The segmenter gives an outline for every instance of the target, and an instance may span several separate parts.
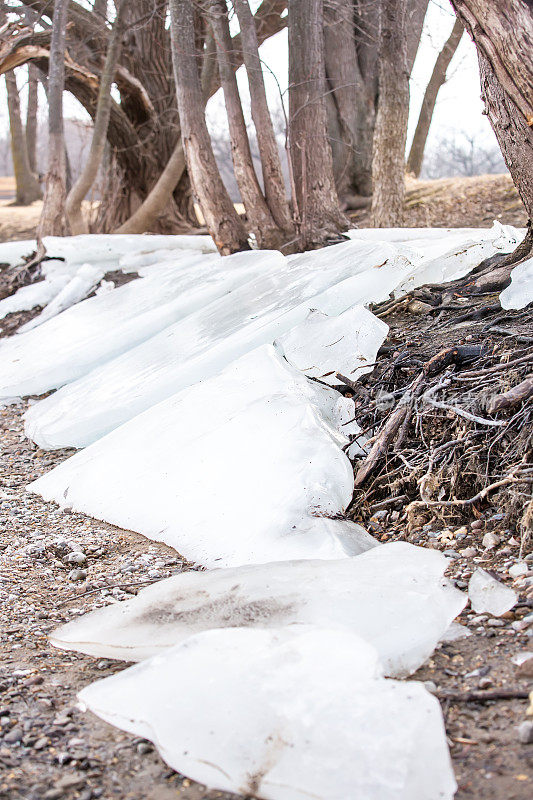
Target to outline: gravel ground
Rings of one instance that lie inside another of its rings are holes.
[[[0,799],[52,800],[56,798],[156,800],[229,798],[220,792],[211,792],[171,771],[148,743],[116,730],[76,707],[76,692],[87,683],[123,668],[124,664],[56,650],[49,645],[47,635],[57,625],[98,606],[123,599],[136,591],[139,583],[150,582],[191,567],[172,550],[135,534],[74,513],[65,513],[24,491],[27,484],[70,455],[68,451],[45,453],[23,437],[21,405],[0,409],[1,456],[0,461],[0,617],[2,630],[0,680]],[[533,789],[533,744],[520,743],[517,727],[526,720],[526,699],[515,699],[478,704],[464,701],[443,702],[452,757],[459,785],[458,800],[475,798],[517,800],[530,799]],[[517,653],[533,649],[531,618],[533,572],[514,580],[522,604],[500,621],[466,611],[462,619],[473,635],[441,646],[416,677],[433,683],[438,691],[505,690],[526,691],[533,688],[533,660],[517,669],[512,660]],[[429,525],[406,536],[410,541],[448,551],[453,558],[451,572],[462,589],[475,566],[493,569],[505,582],[513,582],[507,570],[518,560],[518,544],[511,532],[499,530],[498,514],[470,526],[446,532]],[[383,540],[406,537],[405,530],[378,516],[373,522],[374,533]],[[482,541],[487,532],[494,534],[494,546],[485,550]]]

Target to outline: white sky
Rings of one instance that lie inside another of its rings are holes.
[[[431,129],[430,140],[436,141],[443,135],[456,132],[476,133],[482,139],[494,139],[488,120],[482,114],[483,106],[481,101],[476,53],[474,45],[465,33],[448,71],[449,79],[440,91]],[[411,80],[411,100],[408,145],[416,124],[425,86],[431,73],[435,59],[452,29],[455,16],[448,0],[430,0],[422,38]],[[266,67],[265,78],[270,102],[273,108],[280,108],[280,87],[286,103],[287,73],[287,32],[283,31],[262,45],[261,54]],[[221,91],[208,104],[208,123],[215,128],[226,127]],[[85,111],[71,95],[65,95],[65,115],[89,119]],[[8,126],[7,106],[5,100],[5,85],[2,81],[0,100],[0,130],[7,134]],[[237,75],[243,96],[248,94],[245,74],[242,68]],[[23,68],[17,71],[19,87],[23,90],[26,72]],[[24,91],[22,91],[22,102],[24,105]],[[41,107],[45,104],[43,96]],[[247,99],[244,103],[246,113]]]

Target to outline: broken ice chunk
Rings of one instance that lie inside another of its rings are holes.
[[[365,530],[351,522],[332,518],[342,515],[353,495],[353,468],[341,447],[350,441],[336,427],[344,416],[338,402],[352,403],[333,389],[309,380],[283,358],[272,345],[265,345],[233,362],[219,374],[178,393],[129,421],[32,484],[30,490],[47,498],[171,545],[186,557],[211,568],[301,558],[335,559],[358,554],[378,544]]]
[[[511,609],[517,603],[517,595],[511,588],[506,586],[494,578],[485,570],[478,568],[473,573],[468,585],[468,593],[473,610],[477,613],[488,613],[494,616],[500,616]]]
[[[312,310],[304,321],[290,330],[277,341],[289,362],[310,377],[318,378],[331,385],[338,385],[337,371],[354,380],[372,370],[379,349],[388,334],[388,326],[363,306],[356,305],[339,315],[331,317],[317,310]]]
[[[502,291],[499,298],[502,308],[507,309],[522,309],[533,301],[533,257],[515,266],[511,273],[511,284]]]
[[[346,629],[356,633],[375,646],[386,675],[398,677],[412,673],[429,657],[451,622],[465,606],[468,597],[442,578],[448,562],[441,553],[396,541],[373,549],[354,558],[331,561],[288,561],[204,572],[186,572],[158,582],[143,590],[133,599],[96,610],[57,629],[50,638],[54,645],[100,657],[139,660],[152,656],[203,630],[239,626],[268,628],[299,623]]]
[[[88,686],[78,696],[83,705],[111,724],[154,742],[164,760],[174,769],[212,788],[273,800],[348,800],[451,800],[456,789],[439,702],[418,682],[401,683],[382,678],[374,649],[352,633],[303,626],[290,629],[265,630],[236,628],[208,631],[192,637],[163,654]]]

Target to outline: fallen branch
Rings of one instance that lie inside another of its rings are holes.
[[[504,393],[495,396],[489,404],[487,409],[489,413],[493,414],[503,410],[509,409],[519,404],[533,396],[533,376],[527,378],[516,386]]]
[[[418,507],[459,507],[472,505],[477,502],[484,499],[493,491],[507,485],[524,482],[529,483],[533,482],[533,477],[518,477],[513,474],[504,478],[489,485],[472,497],[464,500],[453,500],[441,501],[437,500],[433,501],[418,500],[410,503],[406,510],[408,511]]]
[[[527,700],[529,697],[529,692],[524,690],[510,690],[474,691],[465,692],[447,691],[437,691],[435,695],[439,700],[457,703],[483,703],[501,700],[507,700],[514,699]]]

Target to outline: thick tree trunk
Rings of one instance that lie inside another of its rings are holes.
[[[234,174],[245,209],[250,229],[255,235],[259,248],[270,249],[278,249],[284,242],[284,236],[274,221],[262,192],[254,167],[232,58],[232,44],[225,0],[210,0],[209,11],[209,19],[214,35],[216,46],[220,80],[223,89],[229,128]]]
[[[42,197],[40,186],[30,167],[26,139],[21,119],[20,100],[15,74],[13,71],[5,74],[7,93],[13,166],[16,185],[16,203],[20,205],[29,205],[35,200]]]
[[[66,182],[66,165],[63,114],[63,95],[65,80],[65,42],[69,0],[55,0],[54,7],[48,83],[48,134],[48,167],[44,203],[37,230],[38,243],[47,235],[65,235],[68,231],[65,218]]]
[[[449,65],[459,45],[464,29],[460,19],[456,19],[451,34],[437,57],[431,76],[426,88],[407,163],[407,171],[419,177],[422,167],[425,147],[439,91],[446,79],[446,73]]]
[[[375,227],[390,227],[401,226],[403,219],[403,206],[405,187],[405,148],[409,107],[409,74],[407,68],[407,61],[405,0],[382,0],[382,18],[379,73],[379,100],[374,140],[373,171],[373,195],[371,211],[372,222]]]
[[[30,169],[33,173],[37,173],[37,159],[36,155],[37,151],[38,99],[38,79],[37,68],[31,62],[28,66],[28,98],[26,122],[26,142]]]
[[[170,0],[171,32],[172,53],[178,105],[181,125],[183,148],[193,189],[201,208],[208,229],[219,251],[224,255],[241,250],[248,249],[247,234],[222,182],[214,156],[205,120],[204,107],[198,68],[198,54],[196,49],[192,0]]]
[[[533,218],[533,47],[533,11],[525,0],[451,0],[456,12],[475,43],[478,53],[482,94],[487,114],[501,149],[504,159],[526,209],[529,219],[529,233],[525,241],[506,262],[515,263],[533,252],[532,222]]]
[[[349,208],[362,207],[372,192],[372,156],[378,94],[378,56],[380,35],[379,0],[336,0],[325,4],[324,13],[325,60],[328,93],[326,99],[330,140],[333,153],[335,179],[339,194]],[[428,0],[409,0],[406,10],[407,16],[407,69],[410,74],[418,48]]]
[[[66,211],[71,231],[73,235],[89,232],[89,226],[83,215],[82,202],[94,183],[103,158],[112,103],[111,90],[121,46],[123,27],[123,16],[126,0],[120,0],[116,5],[116,15],[113,25],[103,70],[100,79],[97,107],[91,141],[90,150],[85,164],[76,182],[69,193],[66,202]]]
[[[333,172],[332,154],[328,139],[326,110],[324,101],[325,87],[323,28],[323,0],[289,0],[288,30],[289,34],[289,148],[296,195],[295,202],[302,249],[316,248],[338,239],[341,232],[348,228],[348,222],[340,210]]]
[[[258,147],[261,160],[263,178],[266,200],[274,220],[287,237],[292,238],[294,234],[294,228],[287,200],[280,158],[273,125],[268,106],[261,62],[259,55],[257,34],[253,16],[247,0],[233,0],[240,27],[244,62],[246,68],[251,102],[251,111],[257,138]]]

